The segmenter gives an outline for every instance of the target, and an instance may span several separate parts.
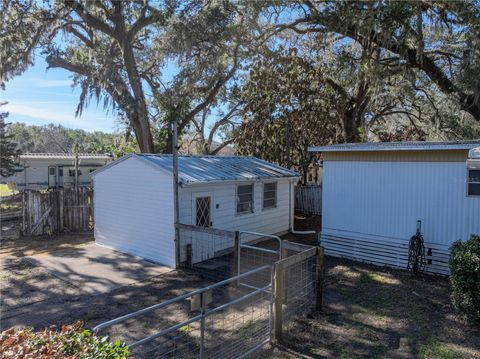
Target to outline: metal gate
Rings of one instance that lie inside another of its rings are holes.
[[[268,343],[281,341],[294,317],[321,308],[321,290],[323,267],[323,249],[284,241],[280,237],[255,232],[237,231],[234,236],[233,246],[228,253],[217,253],[219,258],[208,259],[216,265],[226,257],[233,259],[228,265],[235,275],[205,287],[101,324],[94,328],[95,332],[109,335],[113,339],[118,339],[127,343],[132,355],[139,358],[243,358]],[[243,242],[241,237],[254,236],[255,241]],[[194,269],[202,268],[195,264]],[[131,329],[140,327],[140,331]],[[190,226],[182,228],[191,230]]]
[[[273,293],[271,282],[261,288],[251,290],[235,284],[264,271],[271,273],[271,266],[267,265],[166,301],[161,303],[126,315],[96,326],[93,332],[105,334],[127,343],[132,355],[138,358],[212,358],[216,357],[227,358],[240,358],[256,350],[271,341]],[[150,333],[132,333],[129,329],[133,320],[143,320],[147,322],[154,328],[158,328]]]

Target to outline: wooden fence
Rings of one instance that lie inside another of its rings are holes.
[[[76,233],[81,232],[85,232],[93,230],[93,192],[92,188],[82,187],[77,189],[57,189],[45,191],[26,190],[19,194],[15,195],[16,205],[11,207],[15,210],[9,210],[2,198],[2,211],[1,215],[2,219],[10,219],[18,229],[18,232],[26,236],[52,235],[57,233],[70,232]],[[2,222],[2,238],[7,237],[3,230],[4,226]]]
[[[295,189],[295,210],[307,214],[312,214],[321,215],[322,195],[322,186],[310,185],[305,186],[297,186]]]
[[[18,193],[13,195],[0,197],[0,239],[14,239],[20,237],[22,218],[23,213],[22,200],[22,193]]]

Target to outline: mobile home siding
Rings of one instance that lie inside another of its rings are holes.
[[[375,263],[406,267],[409,239],[415,233],[417,220],[422,220],[422,232],[427,250],[431,247],[433,261],[426,269],[431,272],[448,273],[448,257],[450,244],[459,239],[465,240],[473,233],[480,233],[480,197],[466,197],[466,155],[462,161],[442,162],[398,161],[398,154],[394,154],[396,161],[336,160],[324,160],[324,177],[323,210],[321,242],[330,254],[364,260]]]
[[[139,256],[171,267],[175,266],[173,189],[171,176],[135,157],[131,157],[111,167],[106,171],[98,173],[94,178],[95,236],[96,242],[123,252]]]

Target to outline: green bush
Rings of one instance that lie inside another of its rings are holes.
[[[449,264],[451,275],[451,281],[453,288],[453,303],[456,309],[465,316],[474,324],[480,325],[480,236],[476,235],[472,235],[468,241],[464,242],[458,241],[453,244],[451,248],[451,254]]]
[[[80,321],[72,325],[63,325],[60,331],[56,331],[54,327],[37,332],[35,332],[30,329],[16,330],[12,328],[2,333],[0,337],[0,351],[4,359],[24,357],[41,358],[101,359],[116,359],[128,357],[128,347],[119,341],[110,342],[107,337],[97,337],[89,329],[84,329]]]

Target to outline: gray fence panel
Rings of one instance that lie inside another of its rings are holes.
[[[311,185],[313,186],[297,186],[295,189],[295,210],[307,214],[314,214],[319,215],[321,214],[322,198],[322,186]]]

